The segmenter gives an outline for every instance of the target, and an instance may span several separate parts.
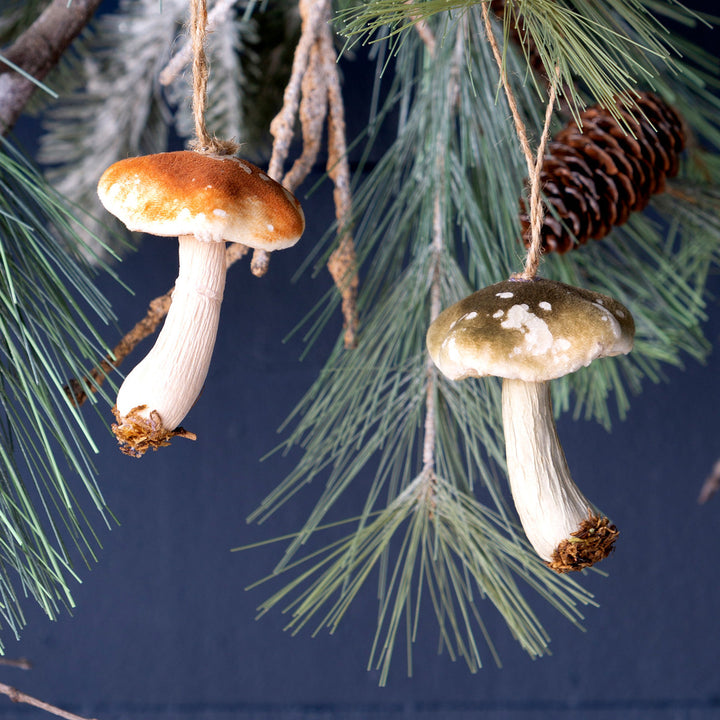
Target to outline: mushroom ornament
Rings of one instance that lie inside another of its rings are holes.
[[[633,347],[634,321],[629,311],[620,303],[602,294],[545,279],[509,280],[484,288],[441,312],[427,330],[427,347],[434,364],[451,380],[491,375],[502,377],[502,410],[509,484],[516,508],[529,542],[554,571],[563,572],[585,568],[609,555],[619,531],[606,518],[598,514],[573,481],[555,428],[549,382],[589,364],[597,358],[628,353]]]
[[[225,242],[237,242],[249,247],[272,251],[293,246],[301,236],[305,225],[302,209],[294,196],[254,165],[234,157],[180,151],[124,159],[106,169],[99,182],[98,195],[105,208],[132,230],[163,236],[177,236],[179,241],[179,270],[172,296],[172,303],[155,344],[147,355],[126,377],[119,390],[114,411],[117,422],[113,427],[123,452],[139,458],[147,449],[164,446],[173,436],[196,437],[179,426],[201,392],[208,370],[215,342],[226,275]]]

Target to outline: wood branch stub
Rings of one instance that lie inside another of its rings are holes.
[[[66,711],[35,698],[22,692],[11,686],[0,682],[0,693],[4,694],[13,702],[27,704],[67,720],[88,720],[88,719]]]
[[[37,80],[42,81],[59,60],[63,53],[88,23],[100,4],[102,0],[73,0],[72,4],[64,0],[53,0],[32,25],[9,47],[3,50],[0,54]],[[5,135],[12,129],[35,90],[37,85],[0,60],[0,133]]]
[[[720,459],[714,464],[710,473],[704,482],[698,498],[698,504],[705,504],[720,488]]]

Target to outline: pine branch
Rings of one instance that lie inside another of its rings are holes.
[[[465,660],[473,671],[482,663],[476,635],[484,626],[472,599],[476,592],[491,599],[523,647],[532,654],[545,653],[547,637],[523,599],[513,576],[523,577],[533,588],[575,622],[573,602],[589,600],[575,585],[556,584],[535,560],[510,521],[494,468],[503,466],[497,385],[491,382],[457,386],[437,377],[429,365],[424,343],[427,321],[441,307],[469,291],[454,254],[457,248],[452,217],[465,217],[465,190],[475,182],[465,175],[467,142],[483,136],[493,143],[493,122],[472,138],[468,127],[484,121],[476,117],[482,104],[472,89],[475,77],[484,77],[494,61],[485,47],[468,43],[465,22],[440,28],[444,43],[430,43],[428,33],[406,40],[397,59],[400,66],[427,70],[413,87],[413,102],[397,140],[367,181],[370,189],[356,193],[358,258],[367,268],[357,301],[362,312],[357,348],[347,353],[340,339],[323,372],[288,421],[294,425],[282,447],[286,451],[303,448],[295,469],[249,518],[260,521],[275,513],[313,480],[323,478],[318,500],[301,530],[292,537],[272,577],[295,575],[260,607],[262,613],[280,604],[291,618],[288,628],[295,632],[306,626],[335,628],[374,570],[379,574],[379,620],[369,665],[379,667],[381,684],[387,680],[401,628],[408,627],[408,663],[411,668],[411,646],[421,620],[421,598],[429,596],[438,624],[442,646]],[[322,524],[339,512],[352,485],[368,472],[371,479],[355,532],[315,549]],[[473,492],[485,494],[496,506],[494,514],[473,498]],[[472,96],[472,106],[461,104]]]
[[[294,469],[249,517],[260,523],[318,480],[322,481],[314,508],[301,529],[292,536],[270,580],[285,578],[285,584],[260,607],[261,614],[279,606],[290,615],[289,630],[335,628],[374,570],[379,574],[379,622],[370,660],[386,681],[398,634],[407,626],[409,648],[420,623],[420,597],[431,596],[444,646],[476,668],[479,660],[465,580],[453,564],[476,568],[472,532],[488,535],[487,510],[472,495],[480,492],[491,499],[509,541],[508,556],[489,559],[490,567],[528,566],[505,505],[495,468],[504,468],[504,450],[499,435],[498,387],[491,382],[450,384],[429,374],[424,351],[424,332],[439,290],[443,307],[471,291],[508,277],[522,259],[519,206],[527,166],[516,145],[505,102],[497,94],[497,68],[488,47],[474,39],[481,33],[480,10],[467,10],[460,21],[450,13],[430,17],[414,11],[433,5],[431,0],[401,10],[421,32],[381,41],[380,57],[394,50],[391,87],[385,92],[401,116],[397,138],[354,194],[355,236],[363,283],[357,300],[362,322],[356,350],[346,354],[338,341],[320,377],[285,423],[286,439],[278,450],[301,453]],[[701,359],[708,350],[702,331],[705,278],[718,257],[717,219],[703,222],[716,211],[709,185],[703,191],[704,200],[679,209],[680,195],[660,195],[653,210],[666,206],[667,228],[657,223],[657,215],[638,215],[608,239],[570,257],[548,257],[543,268],[549,276],[611,294],[632,309],[638,328],[636,351],[628,358],[596,364],[556,385],[558,413],[574,402],[577,412],[609,424],[611,397],[622,413],[644,379],[660,380],[665,364],[679,364],[686,356]],[[369,474],[368,493],[354,532],[323,544],[318,534],[336,518],[352,486]],[[506,49],[504,58],[521,113],[534,138],[542,131],[535,90],[523,80],[523,57]],[[468,22],[456,107],[446,99],[455,26]],[[542,652],[541,633],[531,621],[515,623],[509,604],[499,600],[497,606],[528,652]],[[309,344],[321,333],[338,300],[329,294],[303,322]],[[544,587],[545,576],[530,581],[546,601],[564,611],[572,604],[560,586]],[[498,589],[480,568],[472,577],[488,597]],[[440,256],[428,249],[429,238],[445,237]],[[318,249],[314,258],[318,269],[329,254]],[[702,117],[711,131],[716,125],[708,109]],[[444,527],[456,543],[443,544]],[[433,22],[444,43],[434,43]],[[381,0],[365,5],[372,14]],[[517,602],[517,587],[507,592]],[[465,537],[460,527],[474,528]]]
[[[14,125],[37,87],[36,83],[13,70],[3,63],[3,58],[13,63],[37,81],[42,81],[59,60],[63,53],[88,23],[102,0],[75,0],[69,5],[66,0],[54,0],[40,16],[0,57],[0,133],[6,135]]]
[[[73,606],[70,582],[78,577],[73,567],[75,551],[86,564],[93,558],[99,541],[77,495],[82,489],[104,521],[107,510],[96,481],[91,456],[97,451],[84,421],[62,391],[62,380],[69,372],[81,373],[87,362],[105,348],[94,326],[114,319],[107,302],[93,285],[79,254],[79,240],[71,231],[72,218],[62,200],[18,152],[3,139],[0,154],[0,236],[4,244],[0,272],[0,303],[3,307],[0,336],[0,614],[16,637],[25,622],[21,605],[30,596],[53,619],[62,606]]]
[[[526,63],[531,73],[525,75],[540,93],[540,87],[532,73],[533,66],[544,68],[544,77],[553,77],[557,68],[559,85],[568,93],[567,104],[574,116],[584,107],[586,97],[578,91],[578,84],[586,88],[592,102],[598,102],[612,111],[617,96],[630,103],[636,86],[651,83],[658,77],[658,63],[662,64],[664,73],[676,73],[678,54],[669,39],[669,34],[658,17],[662,9],[667,7],[667,15],[690,23],[700,20],[699,16],[679,3],[621,0],[611,3],[596,3],[591,0],[566,0],[549,3],[542,0],[514,0],[505,4],[505,31],[506,45],[511,32],[522,44]],[[488,2],[488,0],[433,0],[412,4],[399,0],[374,0],[357,7],[353,7],[338,13],[350,42],[359,40],[372,41],[385,28],[396,48],[400,44],[411,26],[445,12],[461,14]]]

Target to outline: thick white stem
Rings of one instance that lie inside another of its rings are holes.
[[[180,424],[197,399],[205,382],[215,342],[226,275],[225,244],[221,242],[206,242],[198,240],[192,234],[179,237],[179,271],[172,297],[172,303],[164,324],[155,344],[148,354],[127,376],[119,391],[116,404],[118,415],[122,418],[141,405],[145,407],[137,413],[142,417],[149,419],[156,414],[165,430],[172,431]]]
[[[559,545],[577,531],[590,514],[591,504],[582,494],[573,481],[558,437],[553,416],[549,382],[531,382],[504,379],[502,390],[502,408],[509,482],[516,508],[527,537],[541,558],[549,562]]]

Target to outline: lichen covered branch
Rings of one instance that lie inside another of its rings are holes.
[[[294,133],[301,95],[303,78],[309,68],[312,48],[316,41],[322,23],[326,21],[329,10],[329,0],[299,0],[299,10],[302,18],[301,33],[294,56],[290,78],[284,91],[282,107],[270,124],[270,131],[273,138],[273,146],[267,174],[278,182],[282,182],[284,164],[289,152]],[[251,263],[251,272],[260,278],[267,272],[269,265],[269,254],[262,250],[255,250]]]
[[[342,308],[345,324],[344,333],[345,348],[355,348],[358,323],[357,306],[358,281],[356,255],[351,227],[352,209],[352,195],[350,187],[350,173],[347,151],[345,116],[336,56],[329,23],[325,23],[321,30],[319,41],[328,91],[328,172],[334,184],[334,199],[339,238],[339,242],[328,262],[328,269],[342,295]]]

